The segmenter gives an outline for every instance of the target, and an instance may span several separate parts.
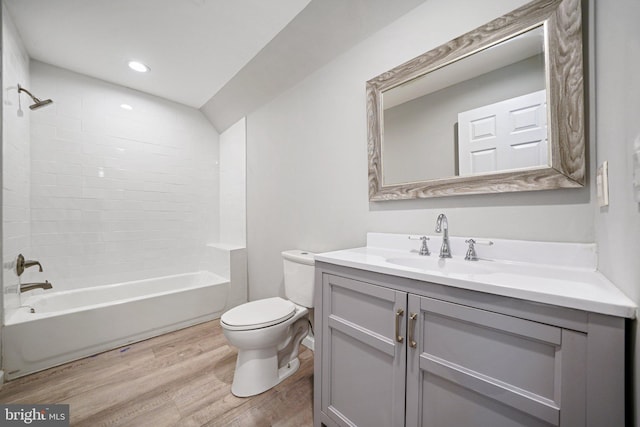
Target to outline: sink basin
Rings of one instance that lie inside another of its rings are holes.
[[[443,259],[431,256],[416,256],[414,257],[407,257],[389,258],[385,260],[389,263],[406,267],[436,272],[448,275],[452,274],[456,275],[491,274],[494,270],[475,261],[463,261],[452,259]]]

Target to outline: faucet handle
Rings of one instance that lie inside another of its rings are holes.
[[[15,266],[16,270],[16,275],[21,276],[25,269],[36,265],[39,267],[39,272],[42,272],[43,270],[42,266],[41,266],[40,262],[33,260],[25,260],[24,256],[20,253],[17,258]]]
[[[430,238],[426,236],[408,236],[409,240],[421,240],[422,242],[419,252],[419,255],[423,256],[427,256],[431,254],[430,253],[427,243],[427,241],[431,239]]]
[[[493,245],[493,242],[489,240],[477,239],[472,238],[464,241],[469,245],[465,258],[465,260],[472,261],[478,261],[477,254],[475,250],[475,244],[487,245],[489,246]]]
[[[474,246],[476,242],[474,239],[469,239],[464,241],[469,245],[466,253],[465,260],[470,261],[476,261],[478,260],[476,251],[475,250],[475,246]]]

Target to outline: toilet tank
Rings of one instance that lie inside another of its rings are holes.
[[[310,308],[313,307],[314,279],[315,275],[314,268],[314,254],[310,252],[301,250],[290,250],[282,252],[283,260],[284,276],[285,292],[287,299],[299,305]]]

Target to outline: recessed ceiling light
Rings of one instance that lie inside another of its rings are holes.
[[[131,105],[127,104],[122,104],[119,106],[123,109],[128,110],[133,110],[133,107]]]
[[[136,61],[130,61],[128,64],[129,67],[134,70],[142,73],[147,72],[151,69],[148,66],[140,62]]]

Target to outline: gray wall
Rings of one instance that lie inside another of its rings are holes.
[[[596,240],[599,248],[599,269],[631,298],[640,305],[640,205],[633,197],[633,170],[632,157],[634,142],[640,140],[640,80],[638,74],[640,67],[640,3],[636,0],[597,0],[595,6],[595,46],[596,64],[595,75],[597,164],[608,161],[609,173],[610,204],[608,208],[594,207]],[[635,321],[632,328],[633,341],[631,359],[635,370],[633,381],[635,391],[634,406],[637,413],[640,405],[640,335]],[[640,425],[640,417],[635,413],[634,418],[635,426]]]
[[[590,242],[594,240],[594,212],[590,189],[567,190],[368,203],[365,82],[375,76],[517,7],[527,1],[496,0],[484,1],[482,10],[474,0],[428,1],[373,35],[247,117],[247,195],[250,298],[257,299],[283,293],[281,251],[292,248],[322,251],[365,245],[366,231],[410,233],[432,233],[438,213],[445,212],[448,216],[452,235],[557,241]]]

